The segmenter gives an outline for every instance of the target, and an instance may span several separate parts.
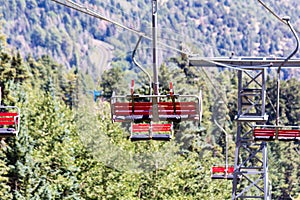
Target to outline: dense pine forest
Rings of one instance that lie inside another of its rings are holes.
[[[7,1],[1,0],[0,57],[0,82],[3,105],[15,105],[21,109],[21,129],[17,137],[2,139],[0,153],[0,195],[2,200],[39,199],[204,199],[210,200],[231,199],[232,181],[211,179],[211,167],[215,164],[224,164],[225,156],[224,135],[214,122],[216,119],[229,134],[229,162],[233,165],[234,159],[236,124],[234,120],[237,110],[237,72],[231,69],[188,68],[185,59],[179,54],[168,49],[161,48],[159,52],[160,60],[159,78],[161,86],[161,94],[169,92],[169,82],[173,82],[176,93],[185,94],[195,94],[203,90],[203,117],[201,126],[204,131],[198,132],[193,125],[187,124],[179,126],[174,139],[169,142],[158,142],[154,141],[133,143],[128,140],[129,129],[127,124],[111,123],[109,97],[112,91],[122,94],[130,93],[129,83],[132,78],[136,80],[136,91],[147,94],[149,85],[147,78],[132,62],[131,53],[139,37],[106,22],[85,15],[47,0],[27,0]],[[254,1],[223,0],[205,1],[186,0],[177,1],[159,1],[159,40],[178,49],[183,47],[200,56],[230,56],[232,51],[238,56],[286,56],[294,47],[295,41],[288,28],[279,22]],[[283,199],[288,196],[292,199],[300,199],[300,142],[270,142],[268,147],[269,171],[269,179],[272,186],[272,199]],[[118,22],[146,33],[151,33],[151,1],[147,0],[91,0],[83,4]],[[300,125],[300,92],[299,69],[286,69],[280,97],[281,109],[281,121],[287,125]],[[282,1],[266,1],[280,16],[289,15],[296,29],[300,24],[299,15],[300,4],[297,0]],[[275,123],[276,80],[271,70],[267,80],[267,112],[270,117],[269,123]],[[138,60],[151,73],[151,42],[143,40],[137,54]],[[101,90],[106,95],[94,101],[93,90]]]

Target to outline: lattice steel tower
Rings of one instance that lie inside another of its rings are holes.
[[[265,71],[266,71],[264,67],[242,67],[243,71],[238,71],[238,114],[236,117],[237,125],[236,144],[233,182],[232,199],[256,198],[270,199],[270,194],[269,190],[268,177],[267,150],[266,142],[254,142],[253,139],[252,128],[254,124],[263,124],[266,122],[268,117],[265,113],[265,98],[266,100],[265,91]]]

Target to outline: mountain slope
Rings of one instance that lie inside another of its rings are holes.
[[[294,40],[288,28],[267,12],[257,1],[219,0],[200,2],[195,0],[175,1],[158,1],[158,24],[159,40],[175,48],[179,48],[182,41],[192,52],[205,56],[228,56],[232,51],[238,56],[266,56],[270,55],[285,56],[294,46]],[[52,1],[43,0],[39,1],[31,0],[23,1],[19,0],[9,1],[0,0],[3,27],[3,31],[8,37],[8,44],[19,51],[25,56],[32,53],[35,57],[44,54],[50,54],[61,63],[70,67],[77,66],[84,70],[88,68],[96,74],[100,74],[106,66],[98,66],[103,62],[95,62],[94,55],[103,56],[97,49],[98,40],[108,43],[114,47],[116,51],[113,57],[129,62],[125,65],[129,66],[131,63],[129,57],[137,40],[137,35],[131,33],[106,22],[86,15],[62,6]],[[94,0],[83,4],[89,8],[117,22],[140,31],[151,37],[151,0],[130,0],[98,1]],[[300,4],[297,0],[283,1],[272,1],[265,2],[281,16],[290,15],[292,24],[300,24],[298,11]],[[151,45],[148,40],[143,40],[139,50],[138,56],[142,63],[151,65]],[[168,57],[178,55],[174,51],[161,47],[160,54],[160,62],[165,61]]]

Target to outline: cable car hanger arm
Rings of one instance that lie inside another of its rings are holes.
[[[278,68],[277,71],[277,102],[276,119],[276,126],[280,125],[279,124],[279,120],[280,116],[279,117],[280,107],[279,103],[280,91],[280,72],[282,67],[291,57],[295,55],[298,50],[299,44],[299,38],[293,27],[290,23],[289,21],[290,19],[289,17],[285,17],[282,19],[286,21],[286,23],[292,32],[294,36],[296,39],[296,46],[294,50],[289,54]]]
[[[139,44],[140,44],[141,40],[143,36],[141,34],[136,45],[132,53],[132,59],[134,64],[138,67],[148,76],[150,89],[149,93],[151,96],[152,92],[151,86],[152,82],[152,79],[149,73],[137,62],[135,58],[135,54]]]
[[[225,144],[226,146],[225,149],[226,147],[225,151],[226,155],[225,156],[225,166],[227,170],[228,166],[228,134],[224,128],[218,123],[216,119],[214,119],[214,123],[218,126],[219,130],[220,128],[223,133],[224,131],[225,137]]]
[[[281,18],[285,21],[286,21],[286,23],[292,32],[296,40],[296,46],[294,50],[287,56],[283,62],[278,68],[277,72],[279,73],[281,69],[281,68],[291,57],[295,55],[298,50],[299,46],[299,38],[295,30],[292,25],[291,25],[289,21],[290,21],[290,18],[288,17],[283,17],[285,18]]]

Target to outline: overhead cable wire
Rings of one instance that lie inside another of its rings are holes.
[[[257,1],[268,11],[281,22],[287,25],[287,24],[286,20],[285,20],[280,17],[269,7],[262,1],[260,0]],[[300,33],[300,31],[296,29],[294,30],[298,33]]]
[[[100,14],[95,11],[88,8],[84,6],[83,5],[70,0],[51,0],[57,3],[65,6],[83,13],[100,19],[111,23],[124,29],[134,33],[143,37],[144,38],[149,40],[152,41],[152,38],[148,36],[144,33],[133,28],[131,28],[115,21],[108,18],[103,15]],[[181,50],[171,46],[164,43],[159,42],[157,43],[172,50],[177,51],[177,52],[186,54],[190,56],[193,55]]]
[[[275,12],[268,7],[263,1],[259,0],[257,1],[267,10],[275,17],[281,22],[285,24],[288,24],[283,20],[282,19],[282,18],[278,16]]]
[[[103,15],[100,14],[82,5],[70,0],[64,0],[66,3],[62,2],[63,0],[51,0],[59,4],[70,8],[86,14],[100,19],[114,24],[124,29],[135,33],[139,35],[143,34],[141,32],[134,29],[126,26],[122,24],[108,18]]]
[[[219,86],[216,86],[206,72],[202,67],[201,69],[202,73],[205,75],[206,79],[211,84],[213,89],[216,93],[216,94],[220,96],[220,98],[221,98],[223,102],[227,102],[223,96],[222,96],[218,94],[221,93],[219,88],[217,87]]]
[[[124,29],[134,33],[142,37],[152,41],[152,38],[146,35],[142,32],[124,25],[108,18],[103,15],[99,14],[99,13],[84,6],[83,5],[70,0],[60,0],[51,0],[61,5],[65,6],[83,13],[100,19],[116,25]],[[223,67],[236,70],[245,71],[247,69],[243,69],[229,65],[222,63],[217,62],[207,59],[202,58],[203,61],[213,64],[217,65],[215,66]],[[176,48],[171,46],[164,43],[158,42],[161,45],[175,51],[191,56],[192,54],[189,53]],[[205,75],[214,88],[216,88],[215,86],[205,71],[206,70],[202,70]],[[221,97],[224,102],[225,102],[225,98]]]
[[[189,37],[188,33],[183,32],[183,31],[170,28],[160,28],[159,31],[160,29],[162,33],[170,34],[174,34],[179,38],[175,39],[171,39],[167,37],[161,36],[157,37],[164,40],[177,42],[181,43],[182,42],[191,44],[189,43],[192,43],[194,47],[196,45],[204,46],[206,49],[208,45],[210,48],[214,48],[218,50],[220,53],[219,49],[220,50],[223,52],[228,52],[232,53],[233,51],[234,50],[224,49],[226,48],[214,47],[213,45],[206,43],[202,41],[196,41],[192,38]],[[188,29],[188,27],[181,26],[184,28]],[[185,38],[182,37],[186,36],[185,37]],[[182,36],[183,35],[185,36]]]
[[[115,21],[108,18],[103,15],[100,14],[95,11],[88,8],[81,4],[75,2],[71,0],[51,0],[59,4],[70,8],[99,19],[103,20],[116,25],[117,26],[141,36],[146,39],[152,41],[152,38],[148,36],[144,33],[133,28],[131,28]],[[164,43],[158,41],[158,44],[174,51],[185,54],[188,56],[196,56],[196,55],[171,46]],[[228,68],[242,71],[246,70],[242,69],[225,64],[213,61],[208,59],[202,58],[202,60],[216,65],[216,66]]]

